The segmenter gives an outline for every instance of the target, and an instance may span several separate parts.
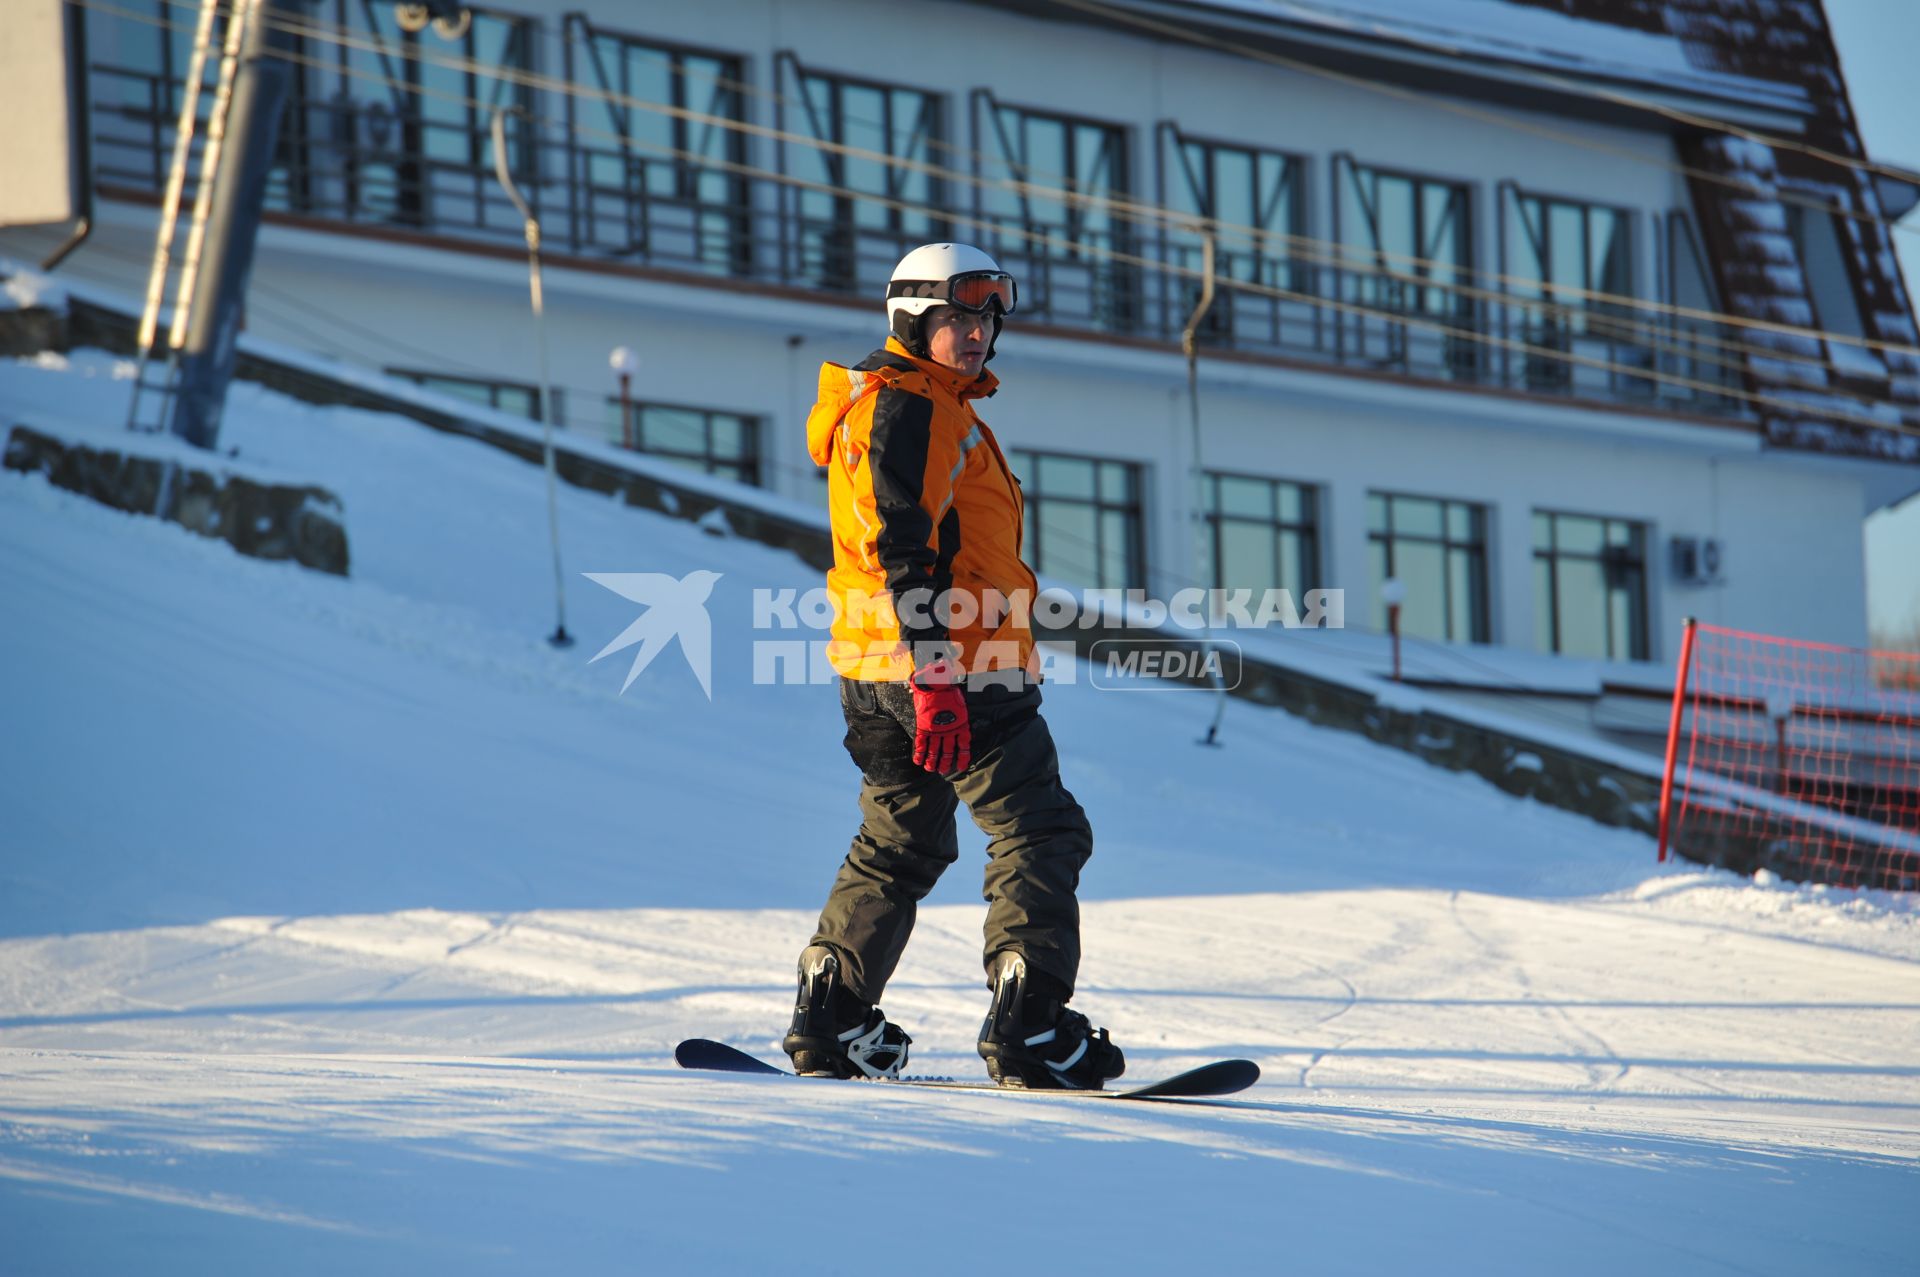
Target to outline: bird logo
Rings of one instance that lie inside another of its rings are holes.
[[[665,573],[584,573],[588,579],[645,608],[641,615],[590,660],[590,664],[630,646],[639,645],[620,692],[624,693],[663,649],[678,637],[684,656],[706,695],[711,701],[711,623],[705,605],[721,573],[700,569],[677,579]]]

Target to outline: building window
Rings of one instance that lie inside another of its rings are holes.
[[[1094,458],[1011,449],[1008,456],[1021,476],[1025,510],[1025,553],[1034,570],[1084,588],[1145,588],[1144,523],[1140,498],[1141,478],[1139,465]]]
[[[489,67],[528,77],[535,71],[535,19],[475,7],[469,29],[454,45],[435,34],[403,32],[395,20],[394,7],[335,1],[322,7],[339,26],[366,24],[364,33],[328,53],[294,96],[295,110],[304,107],[306,137],[326,140],[309,146],[290,175],[287,196],[294,206],[355,220],[386,221],[412,227],[487,230],[518,237],[522,221],[500,195],[493,174],[490,127],[495,108],[508,107],[507,146],[510,166],[520,181],[531,182],[537,174],[532,87],[524,80],[491,74]]]
[[[87,14],[91,57],[114,59],[91,63],[87,88],[90,100],[94,177],[103,184],[164,188],[172,162],[176,131],[193,50],[199,5],[173,0],[129,0],[126,4]],[[268,176],[268,207],[286,207],[291,184],[287,156],[303,164],[295,145],[308,123],[302,108],[304,77],[295,75],[277,140],[275,161]],[[217,84],[229,6],[223,6],[212,27],[212,45],[203,65],[199,108],[203,121]],[[314,42],[304,35],[288,34],[295,59],[316,57]]]
[[[442,220],[485,226],[494,190],[484,185],[493,175],[491,119],[498,108],[511,110],[505,133],[508,162],[512,173],[523,182],[536,178],[533,90],[526,82],[493,76],[485,68],[499,68],[526,77],[535,71],[533,19],[474,8],[467,32],[449,48],[441,36],[400,33],[407,47],[405,79],[419,91],[407,94],[410,122],[420,131],[409,162],[418,166],[421,201],[418,221],[428,226]],[[517,233],[523,230],[521,220],[511,208],[502,208],[492,219],[497,226]],[[448,66],[434,56],[452,53],[462,65]],[[443,204],[454,210],[443,219],[436,210]]]
[[[286,32],[295,69],[268,179],[267,206],[347,220],[520,236],[523,223],[496,187],[492,166],[490,124],[494,109],[506,106],[509,161],[519,180],[531,185],[539,176],[533,122],[535,91],[524,78],[536,71],[536,19],[479,7],[459,41],[400,29],[393,5],[354,0],[319,0],[309,13],[313,30]],[[102,23],[96,48],[132,65],[94,65],[94,120],[102,180],[163,184],[172,156],[175,128],[194,35],[193,5],[150,0],[142,5],[167,25],[157,30],[133,17]],[[218,47],[204,63],[202,112],[218,79]]]
[[[945,183],[927,170],[951,163],[943,138],[941,97],[925,91],[809,70],[789,55],[781,55],[785,131],[826,144],[782,143],[787,170],[799,183],[782,188],[794,232],[789,275],[826,290],[882,293],[893,264],[913,247],[949,236],[940,212],[947,203]]]
[[[1130,195],[1126,129],[1117,125],[1001,104],[984,90],[975,94],[975,134],[982,179],[979,199],[987,250],[1020,280],[1020,309],[1046,322],[1118,331],[1131,329],[1136,321],[1135,273],[1113,256],[1131,251],[1131,239],[1110,206]]]
[[[1256,606],[1267,589],[1287,589],[1296,600],[1319,579],[1317,495],[1313,487],[1282,480],[1212,472],[1204,477],[1212,585],[1228,591],[1244,589],[1251,591]]]
[[[450,375],[400,368],[387,368],[388,374],[434,391],[537,421],[542,420],[539,388],[532,385]]]
[[[1685,213],[1674,211],[1668,216],[1668,253],[1670,264],[1669,301],[1678,306],[1701,311],[1716,310],[1716,298],[1706,259],[1693,224]]]
[[[632,401],[630,422],[623,424],[620,399],[610,397],[607,433],[610,442],[671,461],[690,469],[753,486],[760,483],[758,418],[729,412]]]
[[[1343,268],[1339,276],[1341,299],[1377,313],[1340,317],[1342,350],[1351,360],[1471,378],[1482,363],[1480,344],[1463,335],[1476,328],[1473,299],[1458,289],[1473,282],[1469,190],[1465,184],[1370,167],[1340,156],[1335,163],[1335,205]],[[1401,314],[1419,319],[1415,324],[1393,322]]]
[[[1510,336],[1539,352],[1524,352],[1526,385],[1537,390],[1564,390],[1590,371],[1556,355],[1573,351],[1576,338],[1615,342],[1633,337],[1632,313],[1620,303],[1601,300],[1592,294],[1628,297],[1634,292],[1630,213],[1624,209],[1509,190],[1506,239],[1511,258],[1505,269],[1514,277],[1511,293],[1538,303],[1510,308]],[[1615,351],[1598,350],[1592,356],[1612,362]]]
[[[1310,271],[1294,260],[1293,246],[1306,232],[1304,163],[1296,157],[1276,151],[1189,138],[1172,125],[1162,125],[1162,157],[1169,206],[1216,223],[1216,273],[1221,279],[1294,292],[1310,291]],[[1229,291],[1208,311],[1206,331],[1218,337],[1281,345],[1281,318],[1288,304],[1277,298]],[[1202,240],[1183,227],[1168,230],[1166,252],[1169,267],[1198,273],[1202,264]],[[1172,276],[1177,282],[1169,294],[1163,329],[1179,331],[1197,301],[1200,285],[1195,279]],[[1311,317],[1302,313],[1303,331]]]
[[[1704,381],[1730,388],[1738,382],[1740,365],[1738,355],[1727,353],[1731,348],[1728,331],[1718,323],[1676,314],[1666,323],[1667,340],[1675,349],[1664,357],[1661,364],[1669,372],[1694,381]],[[1720,310],[1706,257],[1695,228],[1687,213],[1675,210],[1666,218],[1668,275],[1666,300],[1674,307],[1697,312],[1715,312]],[[1685,398],[1694,393],[1667,385],[1660,388],[1663,396]],[[1726,397],[1699,392],[1700,396],[1722,405],[1730,402]]]
[[[1516,258],[1510,270],[1517,278],[1516,291],[1535,295],[1564,307],[1582,311],[1596,306],[1589,293],[1603,293],[1623,297],[1632,295],[1631,215],[1627,210],[1515,191],[1511,201]]]
[[[1648,653],[1645,550],[1647,533],[1643,524],[1617,519],[1536,511],[1533,517],[1536,643],[1540,650],[1575,656],[1614,660],[1645,660]]]
[[[1386,613],[1379,588],[1387,579],[1398,578],[1407,588],[1399,622],[1402,634],[1435,640],[1489,642],[1485,530],[1486,507],[1461,501],[1375,492],[1368,494],[1369,544],[1374,589],[1372,622],[1378,630],[1386,627]]]
[[[1796,246],[1818,327],[1826,332],[1856,339],[1868,336],[1841,235],[1841,229],[1834,214],[1796,202],[1783,202],[1788,233]],[[1851,342],[1827,340],[1825,344],[1829,361],[1839,373],[1873,381],[1885,381],[1887,366],[1876,350]]]
[[[745,274],[752,264],[744,131],[725,122],[746,122],[742,59],[731,54],[641,39],[597,28],[577,12],[564,19],[571,77],[601,91],[599,95],[569,96],[570,213],[575,244],[586,250],[636,256],[650,262],[719,274]]]

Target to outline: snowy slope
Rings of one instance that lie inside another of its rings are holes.
[[[249,468],[323,484],[344,498],[355,566],[349,581],[266,563],[10,474],[0,475],[0,700],[8,710],[0,805],[0,1272],[374,1272],[972,1272],[1004,1262],[1124,1273],[1192,1270],[1199,1259],[1282,1272],[1911,1272],[1909,1213],[1920,1178],[1920,915],[1910,901],[1655,869],[1651,845],[1346,736],[1236,704],[1223,750],[1194,746],[1211,709],[1202,697],[1050,688],[1048,713],[1099,843],[1086,880],[1084,1008],[1114,1030],[1139,1078],[1228,1053],[1258,1059],[1266,1080],[1228,1107],[1143,1107],[700,1077],[672,1068],[673,1041],[710,1034],[774,1055],[791,997],[789,970],[857,816],[831,688],[751,685],[751,590],[815,584],[792,558],[563,488],[561,514],[575,650],[555,652],[540,471],[398,419],[304,406],[240,385],[223,439]],[[968,831],[887,1000],[926,1072],[977,1077],[979,838]],[[672,651],[620,695],[628,657],[588,662],[636,609],[577,573],[718,570],[712,702]],[[126,388],[103,356],[0,365],[5,420],[114,420]]]

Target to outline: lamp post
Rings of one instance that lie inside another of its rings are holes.
[[[1395,682],[1402,681],[1400,630],[1400,613],[1407,592],[1405,583],[1396,577],[1388,579],[1382,583],[1380,593],[1387,610],[1388,629],[1391,637],[1392,653],[1392,677]]]
[[[628,346],[617,346],[610,352],[609,363],[618,378],[622,446],[630,451],[634,447],[630,389],[632,375],[637,370],[638,358]]]

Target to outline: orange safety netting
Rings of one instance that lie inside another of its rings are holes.
[[[1796,880],[1920,890],[1920,654],[1876,651],[1792,640],[1689,622],[1677,672],[1659,817],[1660,859],[1673,847],[1691,859],[1745,869],[1768,868]]]

